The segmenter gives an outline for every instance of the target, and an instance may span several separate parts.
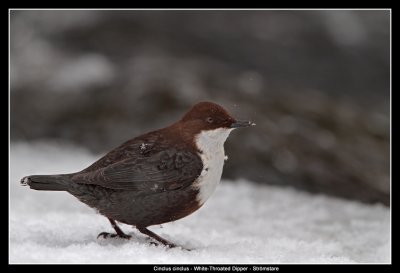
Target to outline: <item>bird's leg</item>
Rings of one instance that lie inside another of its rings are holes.
[[[97,238],[101,237],[106,238],[113,238],[117,237],[125,239],[130,239],[131,237],[131,236],[126,234],[121,230],[117,224],[113,219],[107,218],[116,232],[116,234],[113,234],[105,232],[100,233],[97,237]]]
[[[166,240],[144,227],[137,227],[139,226],[135,227],[142,233],[147,235],[161,243],[171,248],[176,247],[176,245]]]
[[[112,226],[116,232],[118,236],[124,238],[129,238],[127,239],[131,238],[131,236],[124,233],[119,227],[114,220],[113,220],[109,218],[108,219],[110,222]]]

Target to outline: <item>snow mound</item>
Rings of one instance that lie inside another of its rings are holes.
[[[390,210],[382,205],[370,205],[319,195],[313,195],[289,188],[256,185],[244,180],[233,182],[222,181],[216,192],[199,211],[181,220],[163,225],[149,228],[169,240],[192,250],[188,251],[180,248],[168,249],[164,247],[151,245],[146,237],[129,226],[121,224],[122,229],[133,236],[132,240],[110,239],[96,239],[97,234],[103,231],[113,232],[106,218],[98,214],[65,192],[39,192],[20,186],[19,181],[24,175],[73,172],[84,168],[98,158],[77,147],[51,143],[11,143],[10,175],[9,262],[14,263],[387,263],[391,262],[390,227]]]

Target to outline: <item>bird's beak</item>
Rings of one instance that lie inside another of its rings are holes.
[[[236,128],[247,127],[256,125],[256,124],[250,121],[239,121],[237,120],[233,122],[230,126],[230,128]]]

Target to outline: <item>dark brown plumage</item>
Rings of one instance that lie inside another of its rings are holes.
[[[21,183],[35,190],[66,191],[75,196],[82,202],[97,210],[102,214],[107,217],[117,234],[102,233],[98,236],[129,238],[117,225],[115,221],[135,226],[141,232],[168,246],[175,246],[147,229],[148,226],[161,224],[180,219],[192,213],[202,205],[196,198],[200,190],[192,185],[201,175],[204,167],[200,151],[196,144],[196,137],[200,132],[220,128],[231,128],[249,126],[251,122],[238,122],[229,115],[221,106],[208,102],[203,102],[197,104],[179,121],[165,128],[144,134],[128,141],[113,150],[85,169],[77,173],[57,175],[34,175],[22,178]]]

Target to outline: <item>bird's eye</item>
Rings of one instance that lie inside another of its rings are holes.
[[[213,123],[213,121],[214,121],[212,117],[209,117],[205,120],[209,123]]]

